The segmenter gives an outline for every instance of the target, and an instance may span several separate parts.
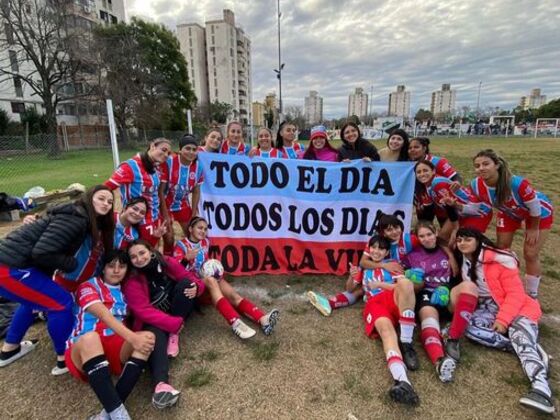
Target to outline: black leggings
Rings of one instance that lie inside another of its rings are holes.
[[[168,383],[169,377],[169,360],[167,354],[167,348],[169,333],[153,325],[145,325],[144,330],[154,333],[155,337],[155,344],[154,349],[148,360],[148,364],[150,368],[153,387],[160,382]],[[194,286],[189,280],[183,280],[175,285],[172,291],[171,304],[168,314],[174,316],[179,316],[185,319],[191,314],[194,308],[195,300],[187,298],[184,294],[184,289]]]

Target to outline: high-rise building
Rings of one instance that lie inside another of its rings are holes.
[[[368,95],[364,93],[363,88],[356,88],[354,93],[349,95],[348,106],[348,117],[355,115],[361,119],[367,116],[368,110]]]
[[[186,59],[190,80],[193,85],[198,101],[198,105],[203,106],[216,101],[228,103],[233,107],[233,117],[247,124],[251,110],[251,42],[242,29],[235,25],[235,15],[231,10],[223,9],[223,17],[207,20],[204,28],[196,23],[188,23],[177,26],[177,33],[181,46],[181,50]]]
[[[309,96],[304,98],[304,114],[306,121],[306,123],[310,125],[320,123],[323,118],[323,98],[319,96],[317,91],[310,91]]]
[[[399,117],[408,118],[410,113],[410,92],[405,90],[405,85],[398,85],[396,92],[389,93],[388,114],[390,116],[395,116]]]
[[[456,91],[451,89],[449,84],[442,84],[441,90],[436,91],[432,92],[430,111],[435,117],[450,113],[455,109],[456,95]]]
[[[266,95],[264,104],[265,108],[265,112],[267,112],[271,111],[273,116],[272,123],[273,126],[277,124],[278,120],[278,114],[279,108],[278,99],[275,92],[271,92]]]
[[[261,127],[266,125],[265,118],[266,108],[265,104],[264,104],[260,102],[256,101],[252,103],[252,123],[254,127]]]
[[[533,109],[538,108],[543,105],[547,103],[547,99],[546,95],[541,95],[541,89],[537,88],[536,89],[532,89],[531,94],[529,97],[528,104],[528,108]]]

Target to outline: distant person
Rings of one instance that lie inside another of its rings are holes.
[[[202,143],[198,150],[200,152],[219,153],[222,144],[223,138],[222,132],[219,128],[216,127],[209,129],[206,133]]]
[[[301,157],[306,160],[314,160],[330,162],[337,162],[339,155],[337,150],[330,145],[326,128],[320,124],[311,128],[310,143],[308,148]]]
[[[396,129],[391,131],[387,140],[386,144],[387,146],[379,151],[380,160],[387,162],[405,161],[409,161],[408,151],[409,145],[409,137],[405,130],[400,129]]]
[[[222,154],[233,155],[239,155],[244,156],[248,155],[250,149],[250,145],[244,142],[243,126],[240,122],[236,121],[232,121],[227,125],[226,132],[226,138],[223,142],[220,150]]]
[[[342,143],[338,150],[340,160],[348,162],[352,160],[362,159],[366,161],[379,161],[380,159],[379,155],[375,146],[367,140],[363,138],[358,125],[352,122],[344,124],[340,132]]]
[[[265,127],[261,127],[257,133],[257,146],[251,149],[248,156],[252,157],[256,156],[266,158],[282,158],[283,154],[277,149],[273,147],[272,136],[272,131]]]
[[[276,141],[276,147],[282,154],[284,158],[293,159],[297,159],[301,158],[305,150],[304,146],[296,141],[297,129],[295,125],[289,122],[285,121],[280,124],[277,134]]]

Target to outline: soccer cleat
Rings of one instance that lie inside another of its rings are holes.
[[[536,389],[531,389],[526,395],[520,398],[519,402],[523,405],[527,407],[533,408],[540,411],[544,413],[551,414],[555,412],[555,408],[551,398],[546,395],[542,392]]]
[[[236,319],[232,325],[232,329],[235,334],[240,338],[243,339],[247,339],[253,337],[256,333],[256,331],[251,328],[244,323],[241,319]]]
[[[389,391],[389,394],[392,400],[396,402],[414,406],[419,404],[419,398],[412,386],[412,385],[405,381],[395,381],[394,385],[393,385]]]
[[[12,363],[30,352],[37,346],[38,340],[30,340],[26,341],[22,341],[18,347],[14,350],[7,352],[0,352],[0,367],[4,367]]]
[[[454,372],[456,368],[456,361],[452,358],[448,356],[444,356],[437,361],[436,366],[436,371],[440,380],[444,383],[448,383],[453,381],[454,376]]]
[[[460,345],[459,340],[453,339],[447,339],[445,343],[445,350],[446,354],[452,358],[457,362],[460,360]]]
[[[419,361],[415,350],[412,343],[402,343],[401,341],[400,346],[403,358],[405,364],[409,370],[414,371],[419,368]]]
[[[178,400],[180,395],[180,391],[176,390],[172,386],[164,382],[160,382],[156,385],[154,393],[152,397],[152,405],[158,409],[162,409],[173,406]]]
[[[277,309],[273,309],[268,313],[261,318],[261,322],[260,322],[263,333],[268,336],[268,335],[272,334],[273,331],[275,326],[278,321],[279,317],[279,312]]]
[[[311,291],[307,291],[307,296],[310,303],[324,316],[328,316],[332,313],[332,309],[328,300],[328,299],[319,293]]]
[[[174,358],[178,356],[179,352],[179,335],[177,334],[169,334],[167,349],[167,353],[168,357],[170,357]]]
[[[64,360],[57,360],[57,362],[55,366],[51,371],[51,375],[55,376],[59,376],[65,374],[69,372],[69,370]]]
[[[551,357],[539,343],[537,343],[537,350],[539,354],[540,355],[546,370],[547,376],[547,378],[550,377],[550,361]]]

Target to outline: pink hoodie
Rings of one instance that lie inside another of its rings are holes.
[[[177,333],[183,324],[183,318],[170,315],[153,307],[150,303],[149,289],[147,280],[143,273],[133,272],[130,276],[123,284],[122,289],[128,306],[133,315],[134,321],[132,328],[135,331],[141,330],[144,324],[152,325],[170,333]],[[197,293],[199,297],[205,291],[205,284],[194,273],[185,269],[181,264],[171,257],[163,256],[167,265],[165,269],[166,274],[173,280],[178,282],[182,280],[187,279],[196,284],[198,288]]]

